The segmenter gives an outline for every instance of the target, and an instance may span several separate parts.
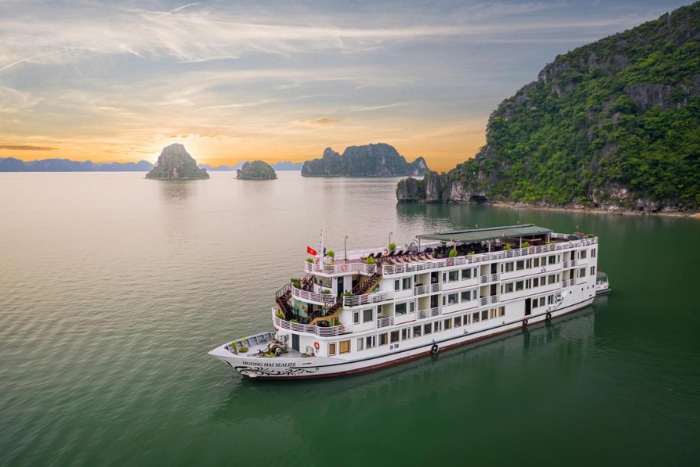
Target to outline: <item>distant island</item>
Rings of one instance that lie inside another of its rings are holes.
[[[268,164],[262,161],[258,160],[256,161],[248,162],[244,163],[241,169],[237,170],[237,179],[244,180],[271,180],[278,179],[274,169]]]
[[[168,180],[186,180],[209,179],[209,175],[206,170],[198,167],[195,159],[188,153],[182,144],[176,143],[168,146],[163,149],[159,157],[156,165],[145,177],[149,179]]]
[[[149,162],[145,161],[121,163],[116,162],[96,163],[89,161],[74,161],[67,159],[57,159],[59,158],[30,161],[24,161],[12,157],[8,158],[0,158],[0,172],[120,172],[125,171],[146,172],[152,169],[154,165]]]
[[[302,170],[302,176],[307,177],[387,177],[411,175],[415,176],[424,174],[429,170],[424,159],[420,157],[410,163],[391,146],[383,143],[358,146],[349,146],[341,155],[330,148],[325,149],[322,158],[304,162]]]
[[[501,103],[490,117],[486,131],[486,144],[475,157],[442,174],[431,172],[422,180],[409,178],[398,183],[396,194],[399,202],[488,202],[582,209],[622,210],[642,212],[690,212],[700,210],[700,20],[700,1],[649,22],[559,56],[539,73],[538,78]]]
[[[268,164],[276,171],[298,171],[302,170],[303,162],[295,163],[287,161],[279,162],[272,164]],[[241,169],[244,164],[249,161],[245,161],[237,164],[233,166],[225,165],[220,165],[216,167],[206,164],[199,164],[199,167],[206,169],[209,171],[235,171]]]

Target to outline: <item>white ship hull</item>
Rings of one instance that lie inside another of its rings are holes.
[[[470,332],[465,327],[441,332],[439,336],[425,336],[415,339],[405,349],[398,345],[387,353],[350,361],[337,358],[324,357],[296,358],[258,358],[245,355],[234,355],[223,346],[211,351],[210,354],[228,364],[246,378],[266,380],[275,379],[279,380],[323,378],[340,376],[372,371],[412,361],[424,357],[506,333],[516,331],[524,327],[554,319],[589,306],[594,301],[594,297],[551,311],[544,311],[513,322],[503,322],[475,332]]]

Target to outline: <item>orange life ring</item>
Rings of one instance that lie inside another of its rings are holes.
[[[317,350],[321,349],[320,348],[320,344],[318,342],[314,342],[314,348]]]
[[[347,265],[342,265],[341,267],[341,271],[343,271],[343,272],[347,271]]]
[[[383,251],[384,256],[385,255],[388,255],[389,251],[389,250],[385,248]]]

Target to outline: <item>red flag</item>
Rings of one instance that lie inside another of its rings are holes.
[[[315,256],[317,255],[317,251],[308,246],[307,247],[307,253],[313,256]]]

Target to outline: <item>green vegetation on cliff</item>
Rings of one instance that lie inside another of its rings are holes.
[[[237,171],[237,178],[243,180],[269,180],[278,179],[274,169],[268,164],[263,161],[257,160],[258,161],[247,162],[243,164],[242,168]]]
[[[492,200],[558,205],[608,206],[649,210],[694,210],[700,206],[700,3],[695,3],[635,28],[574,50],[558,57],[539,74],[538,80],[524,87],[500,105],[490,118],[487,130],[487,144],[476,157],[458,166],[440,180],[440,193],[433,193],[434,201],[468,201],[470,197],[479,196]]]
[[[206,170],[198,167],[195,159],[188,153],[182,144],[176,143],[168,146],[163,149],[155,167],[145,177],[150,179],[173,180],[209,179],[209,175]]]

